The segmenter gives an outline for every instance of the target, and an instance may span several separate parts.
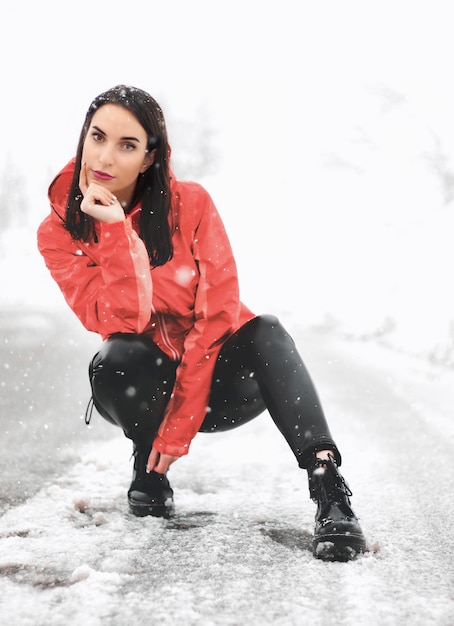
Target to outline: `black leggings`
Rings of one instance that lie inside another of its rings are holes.
[[[208,410],[199,432],[209,432],[230,430],[253,419],[267,409],[292,450],[300,467],[306,468],[317,450],[332,449],[340,465],[340,454],[332,438],[315,388],[291,337],[275,316],[263,315],[252,319],[231,336],[222,347],[217,360],[212,381]],[[115,334],[105,341],[90,363],[89,372],[94,404],[98,412],[108,421],[122,428],[127,437],[140,444],[151,444],[161,423],[174,385],[177,363],[173,361],[146,336],[134,334]]]

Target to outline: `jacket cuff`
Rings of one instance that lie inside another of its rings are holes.
[[[104,222],[100,223],[101,232],[108,237],[112,235],[115,235],[120,232],[125,233],[129,236],[132,230],[132,226],[131,221],[129,216],[125,216],[125,219],[117,222],[108,223]]]
[[[188,454],[189,450],[189,443],[179,446],[168,444],[158,435],[153,442],[153,449],[157,450],[161,454],[166,454],[172,456],[180,457]]]

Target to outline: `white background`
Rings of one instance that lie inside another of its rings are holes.
[[[32,216],[26,219],[32,231],[49,210],[46,195],[49,181],[74,153],[86,109],[95,95],[120,82],[136,85],[154,94],[167,114],[176,172],[191,173],[190,160],[200,161],[201,140],[206,129],[211,132],[210,147],[214,157],[210,174],[197,176],[213,196],[227,226],[239,264],[243,300],[258,313],[284,310],[300,324],[333,322],[350,331],[366,334],[388,331],[384,339],[414,352],[428,354],[450,363],[453,299],[451,285],[453,211],[449,198],[454,152],[452,62],[454,49],[449,2],[370,2],[242,1],[90,2],[82,0],[68,7],[51,1],[2,4],[0,158],[23,176]],[[41,279],[39,259],[30,285],[28,253],[35,254],[34,239],[4,232],[4,248],[16,253],[15,277],[2,277],[3,293],[12,279],[31,299]]]

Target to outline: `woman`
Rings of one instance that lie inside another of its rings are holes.
[[[342,459],[326,422],[315,388],[289,334],[274,316],[255,316],[240,300],[235,262],[223,224],[208,193],[197,183],[177,181],[169,168],[170,150],[162,111],[154,99],[140,89],[119,85],[96,97],[88,109],[76,155],[56,177],[48,190],[52,211],[38,229],[38,246],[47,266],[62,291],[67,302],[88,330],[99,333],[104,341],[89,367],[93,404],[105,419],[121,428],[133,442],[134,472],[127,499],[134,515],[168,516],[173,509],[173,493],[166,475],[169,466],[186,453],[196,432],[222,431],[243,424],[267,409],[288,443],[300,467],[308,470],[310,495],[317,504],[314,555],[326,559],[347,559],[365,550],[365,539],[348,500],[351,494],[338,469]]]

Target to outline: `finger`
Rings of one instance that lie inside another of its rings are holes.
[[[157,463],[159,459],[159,452],[153,449],[152,449],[148,458],[148,461],[146,471],[149,472],[154,471]]]
[[[154,471],[164,474],[169,470],[171,464],[172,465],[178,458],[179,457],[174,457],[170,455],[167,455],[163,454],[165,455],[160,455],[159,462],[156,466]]]
[[[89,188],[88,193],[91,193],[96,203],[97,204],[101,204],[105,206],[112,206],[117,201],[117,197],[109,191],[105,189],[101,186],[92,184]]]
[[[81,205],[81,210],[87,213],[91,213],[95,205],[101,205],[105,207],[110,207],[117,203],[117,199],[115,195],[101,186],[94,183],[91,183],[85,191]]]
[[[85,195],[87,191],[88,187],[87,173],[86,170],[86,165],[85,161],[82,165],[80,172],[79,179],[79,187],[83,195]]]
[[[155,466],[154,471],[157,473],[161,474],[165,474],[168,470],[170,463],[162,458],[159,459],[159,463]]]

